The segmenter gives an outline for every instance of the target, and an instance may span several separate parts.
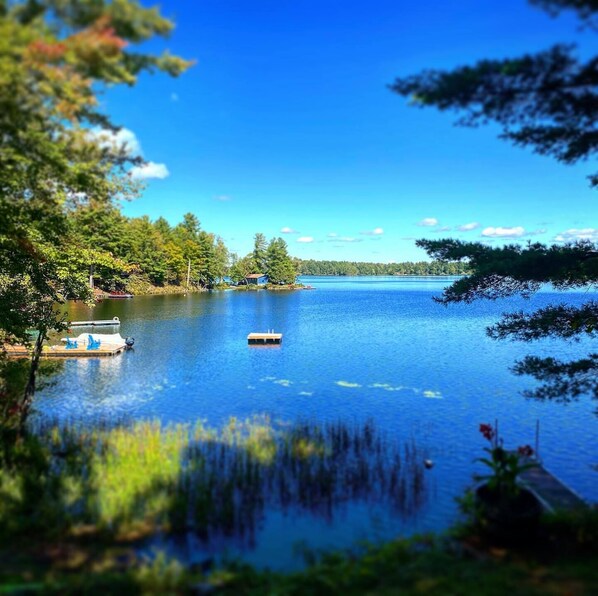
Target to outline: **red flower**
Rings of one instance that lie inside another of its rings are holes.
[[[531,457],[534,453],[534,451],[529,444],[524,446],[522,446],[518,447],[518,453],[520,456],[527,457]]]
[[[491,424],[480,424],[479,429],[480,433],[489,441],[493,441],[495,434],[495,432]]]

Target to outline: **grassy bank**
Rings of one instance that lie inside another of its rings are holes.
[[[194,286],[189,287],[177,285],[171,285],[155,286],[143,278],[131,276],[127,281],[125,285],[125,291],[134,295],[159,295],[180,294],[206,292],[207,288],[201,288]],[[286,284],[282,285],[274,284],[255,285],[253,284],[233,286],[227,283],[221,283],[216,285],[210,289],[217,290],[222,290],[231,289],[237,291],[257,291],[261,290],[278,291],[285,291],[302,289],[304,284]]]
[[[48,558],[6,560],[0,571],[0,582],[6,592],[57,594],[103,593],[118,594],[205,594],[209,593],[242,595],[367,594],[402,594],[529,595],[564,594],[581,596],[598,593],[598,576],[595,571],[597,547],[583,542],[569,542],[571,529],[579,530],[580,518],[562,518],[556,524],[553,518],[544,519],[544,539],[524,549],[495,548],[476,541],[475,537],[457,539],[445,537],[425,536],[393,541],[381,546],[364,547],[352,553],[329,554],[311,564],[302,572],[287,574],[256,570],[248,566],[234,565],[208,572],[181,564],[160,553],[150,560],[123,548],[76,550],[65,550],[48,566]],[[584,523],[596,529],[597,518],[595,511],[591,519]],[[553,544],[564,544],[564,548],[554,548]],[[568,528],[562,536],[559,528]]]
[[[181,285],[169,285],[157,286],[152,284],[147,280],[138,276],[132,276],[126,280],[125,291],[134,295],[154,295],[177,294],[206,291],[204,289],[193,286],[188,287]]]

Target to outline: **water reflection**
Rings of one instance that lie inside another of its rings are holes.
[[[275,523],[288,551],[292,548],[292,533],[299,521],[313,538],[328,528],[344,528],[348,512],[353,526],[371,524],[372,511],[388,519],[413,521],[428,501],[433,476],[424,467],[428,449],[413,440],[388,440],[372,421],[351,425],[342,422],[285,424],[262,415],[241,421],[233,417],[221,428],[198,424],[162,425],[159,421],[117,422],[107,419],[85,428],[74,422],[55,425],[39,419],[30,422],[30,427],[45,448],[34,450],[33,457],[43,457],[48,477],[29,479],[40,486],[15,503],[16,509],[0,509],[0,533],[4,527],[19,531],[22,526],[11,524],[15,514],[42,517],[37,508],[47,507],[51,513],[63,517],[73,531],[82,526],[116,540],[140,540],[153,544],[167,536],[175,544],[183,539],[195,549],[186,556],[209,554],[220,556],[227,550],[261,553],[262,564],[269,558],[263,554],[270,546],[263,536],[264,529]],[[27,474],[27,466],[14,474]]]
[[[267,419],[255,419],[250,423],[239,423],[233,420],[220,436],[201,436],[192,442],[185,454],[185,476],[180,488],[188,507],[185,519],[180,519],[181,510],[171,520],[174,528],[190,530],[206,545],[230,539],[239,546],[255,544],[256,534],[267,515],[272,511],[332,523],[339,512],[348,506],[358,503],[384,508],[393,515],[405,519],[414,517],[427,501],[428,489],[423,462],[426,458],[426,450],[412,439],[402,443],[390,442],[378,432],[372,420],[356,426],[349,426],[340,422],[325,424],[295,424],[287,428],[270,424]]]

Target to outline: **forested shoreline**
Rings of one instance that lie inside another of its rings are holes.
[[[147,216],[128,218],[115,206],[98,206],[88,205],[82,206],[74,205],[71,210],[69,220],[81,251],[92,252],[91,266],[95,285],[104,290],[126,290],[137,294],[175,292],[185,289],[212,289],[230,281],[235,284],[242,283],[248,274],[265,273],[272,284],[293,284],[298,275],[328,275],[349,276],[372,275],[460,275],[469,272],[464,263],[426,262],[375,263],[369,262],[301,260],[290,256],[286,242],[281,238],[274,238],[268,241],[262,233],[255,233],[253,251],[243,257],[230,251],[221,236],[202,229],[199,219],[192,213],[184,214],[182,221],[172,227],[163,216],[153,221]]]
[[[465,275],[470,272],[466,263],[454,262],[430,261],[385,263],[365,262],[314,260],[300,260],[299,265],[300,275],[335,276],[388,276],[392,275],[427,276]]]

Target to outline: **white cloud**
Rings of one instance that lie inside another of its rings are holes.
[[[377,227],[372,230],[364,231],[361,232],[362,235],[375,236],[379,236],[384,234],[384,230],[380,227]]]
[[[287,226],[280,228],[280,232],[284,234],[294,234],[298,233],[297,231],[290,227],[285,227]]]
[[[128,157],[143,157],[143,152],[140,143],[134,132],[126,128],[122,128],[116,131],[108,130],[96,127],[90,131],[90,135],[98,141],[101,147],[118,151],[123,150]],[[150,161],[146,163],[135,167],[130,170],[130,174],[133,179],[141,180],[152,179],[163,179],[169,176],[169,172],[166,165]]]
[[[219,196],[215,196],[214,199],[221,202],[227,202],[232,200],[230,196],[228,195],[217,195]]]
[[[425,218],[418,222],[417,226],[430,227],[438,225],[438,221],[436,218],[430,217],[429,218]]]
[[[128,129],[124,128],[114,131],[98,128],[93,128],[90,132],[91,136],[97,139],[101,147],[106,148],[112,148],[119,151],[122,147],[127,155],[132,156],[141,156],[142,152],[140,144],[134,132]]]
[[[305,237],[301,237],[297,238],[297,242],[302,243],[310,243],[314,242],[314,238],[310,236],[303,236]]]
[[[525,234],[525,229],[520,226],[515,227],[488,227],[483,230],[481,235],[484,237],[499,238],[509,238],[520,237]]]
[[[570,242],[578,240],[589,240],[594,242],[598,242],[598,229],[594,228],[583,228],[579,229],[575,228],[572,228],[560,233],[555,237],[555,241],[562,242]]]
[[[140,166],[135,166],[130,172],[132,179],[163,179],[169,176],[169,172],[165,164],[161,164],[153,162],[148,162]]]
[[[337,233],[333,232],[327,234],[327,237],[331,238],[335,238],[339,235]]]
[[[434,232],[439,232],[437,233],[449,231],[453,228],[450,226],[443,226],[434,230]]]
[[[471,231],[476,229],[481,225],[477,222],[473,222],[465,224],[464,224],[457,227],[457,230],[466,232],[467,231]]]

